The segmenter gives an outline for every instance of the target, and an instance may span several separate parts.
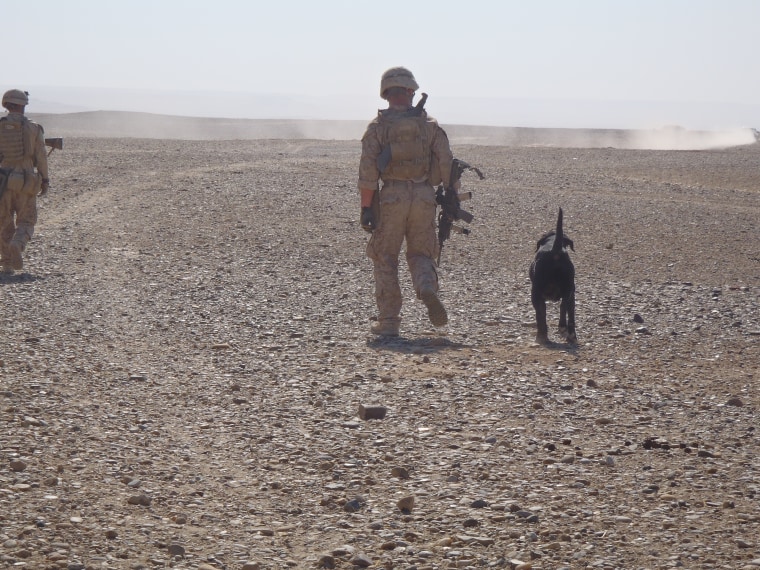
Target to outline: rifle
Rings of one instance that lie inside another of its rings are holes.
[[[48,157],[56,149],[62,150],[63,146],[63,138],[58,137],[54,138],[45,138],[44,141],[45,145],[51,147],[51,149],[48,153]]]
[[[454,222],[461,220],[468,224],[472,222],[474,216],[460,207],[460,202],[472,198],[472,192],[457,193],[453,186],[460,179],[465,170],[473,170],[482,181],[485,177],[479,169],[459,159],[454,158],[452,164],[448,186],[439,185],[436,192],[436,201],[441,207],[438,217],[438,235],[439,249],[437,263],[439,265],[444,242],[449,239],[452,231],[466,235],[471,234],[469,229],[454,225]]]

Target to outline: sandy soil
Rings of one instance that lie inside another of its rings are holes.
[[[432,330],[403,273],[405,297],[401,339],[377,341],[367,333],[374,312],[370,263],[363,254],[368,236],[359,228],[355,182],[359,149],[357,141],[300,139],[214,140],[94,138],[90,135],[66,138],[64,149],[51,155],[51,193],[40,202],[40,221],[22,273],[0,279],[0,566],[36,568],[215,568],[219,569],[332,568],[760,568],[760,443],[757,418],[760,327],[760,144],[696,152],[455,144],[455,155],[483,169],[487,180],[465,176],[464,189],[474,191],[472,234],[447,241],[441,261],[442,296],[452,320],[446,330]],[[537,346],[527,273],[537,238],[553,226],[560,205],[576,249],[579,346]],[[384,406],[384,419],[362,420],[361,406]],[[46,126],[48,137],[66,133]]]

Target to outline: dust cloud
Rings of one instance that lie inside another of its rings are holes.
[[[134,112],[98,111],[59,114],[30,114],[31,118],[41,123],[49,136],[93,138],[131,138],[193,140],[307,139],[326,140],[360,140],[368,121],[244,119],[186,117]],[[755,129],[743,128],[709,131],[689,130],[675,126],[644,130],[501,127],[443,124],[453,144],[458,145],[562,147],[567,148],[600,148],[674,150],[702,150],[732,147],[757,143],[760,135]]]

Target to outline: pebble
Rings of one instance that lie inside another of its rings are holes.
[[[17,472],[22,472],[27,469],[28,464],[25,462],[21,460],[12,460],[10,463],[10,467],[12,471]]]
[[[343,504],[343,510],[347,512],[353,513],[358,511],[362,508],[363,502],[359,499],[353,499]]]
[[[320,568],[334,569],[336,567],[336,563],[335,559],[332,555],[326,554],[319,557],[317,561],[317,567]]]
[[[397,503],[397,508],[403,512],[410,512],[413,510],[415,503],[415,496],[408,496],[401,498]]]
[[[372,566],[373,562],[368,556],[361,554],[357,554],[351,558],[351,564],[358,567],[366,568]]]
[[[129,497],[127,502],[132,505],[150,506],[152,502],[152,498],[144,494],[134,495]]]
[[[400,479],[409,479],[409,472],[406,468],[402,467],[393,467],[391,471],[391,476]]]
[[[380,420],[386,418],[387,408],[379,405],[359,405],[358,415],[361,419],[365,420],[376,419]]]
[[[185,556],[185,548],[179,544],[173,543],[168,546],[168,551],[171,556]]]

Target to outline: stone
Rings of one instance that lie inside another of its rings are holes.
[[[407,496],[398,500],[397,505],[398,509],[404,512],[410,512],[413,510],[415,503],[415,496]]]
[[[179,544],[173,543],[168,546],[168,551],[171,556],[179,556],[183,557],[185,554],[185,548]]]
[[[406,468],[402,467],[393,467],[391,471],[391,476],[400,479],[409,479],[409,472]]]
[[[374,419],[381,420],[385,418],[387,412],[387,408],[383,406],[377,405],[372,405],[366,406],[360,404],[358,413],[360,418],[364,420],[369,420]]]
[[[133,505],[146,506],[150,506],[153,500],[148,496],[144,494],[139,495],[134,495],[129,497],[127,503]]]
[[[12,460],[10,463],[10,467],[12,471],[17,472],[22,472],[27,469],[28,464],[25,462],[21,460]]]

